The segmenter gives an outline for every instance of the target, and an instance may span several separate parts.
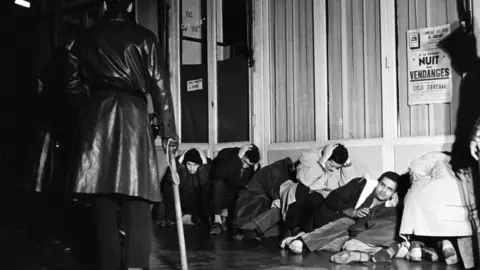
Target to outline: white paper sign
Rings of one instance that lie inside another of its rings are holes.
[[[193,91],[202,90],[203,88],[203,79],[196,79],[198,80],[193,80],[187,81],[187,91]]]
[[[407,31],[408,82],[408,105],[440,103],[449,103],[452,99],[451,67],[450,60],[447,54],[438,48],[437,44],[450,33],[450,25],[445,25],[441,26],[433,27]]]
[[[188,37],[200,39],[202,38],[202,33],[201,28],[203,21],[201,15],[201,0],[182,0],[182,21],[181,28],[183,37]]]

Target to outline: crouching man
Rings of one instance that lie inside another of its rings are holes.
[[[192,225],[208,221],[208,216],[210,196],[210,188],[211,182],[209,176],[212,161],[204,155],[203,151],[195,149],[189,149],[177,158],[177,169],[180,181],[179,188],[183,218],[183,224]],[[163,195],[163,199],[165,207],[164,219],[160,221],[160,227],[166,227],[170,226],[174,223],[175,217],[175,209],[173,191],[173,182],[171,172],[169,167],[161,184]],[[160,212],[160,206],[156,204],[156,213]]]
[[[231,217],[233,215],[237,199],[240,191],[247,186],[254,174],[259,168],[260,153],[258,147],[252,144],[248,144],[240,148],[226,148],[221,150],[213,161],[210,175],[212,180],[212,204],[214,221],[209,234],[216,235],[220,234],[225,228],[222,213],[225,218],[226,211]],[[232,225],[230,217],[230,221],[229,228]]]

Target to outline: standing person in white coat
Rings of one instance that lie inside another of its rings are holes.
[[[433,249],[423,247],[425,240],[432,237],[441,240],[442,248],[447,264],[455,264],[458,260],[455,250],[449,239],[453,237],[466,237],[472,235],[472,229],[469,219],[468,206],[464,199],[462,185],[461,181],[457,178],[450,164],[451,156],[449,152],[432,152],[412,161],[410,166],[411,186],[405,198],[403,215],[400,230],[400,235],[412,242],[409,253],[406,258],[415,261],[420,261],[422,258],[433,261],[438,261],[438,256]]]

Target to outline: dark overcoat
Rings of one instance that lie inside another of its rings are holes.
[[[99,22],[77,39],[70,52],[67,73],[67,90],[71,103],[82,108],[77,135],[76,146],[72,160],[71,177],[72,190],[77,193],[98,194],[120,194],[142,198],[149,201],[160,201],[161,197],[159,189],[160,181],[156,150],[148,116],[147,95],[151,96],[154,111],[159,115],[161,128],[160,133],[162,139],[177,138],[171,94],[168,82],[168,74],[163,63],[157,38],[151,31],[137,24],[125,14],[106,14]]]

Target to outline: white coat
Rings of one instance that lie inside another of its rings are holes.
[[[442,152],[433,152],[425,155],[412,161],[410,167],[410,173],[412,185],[406,195],[404,203],[405,204],[400,229],[400,235],[439,236],[437,237],[462,236],[468,236],[472,235],[472,230],[468,215],[468,211],[463,194],[461,182],[455,175],[450,166],[450,156]]]

